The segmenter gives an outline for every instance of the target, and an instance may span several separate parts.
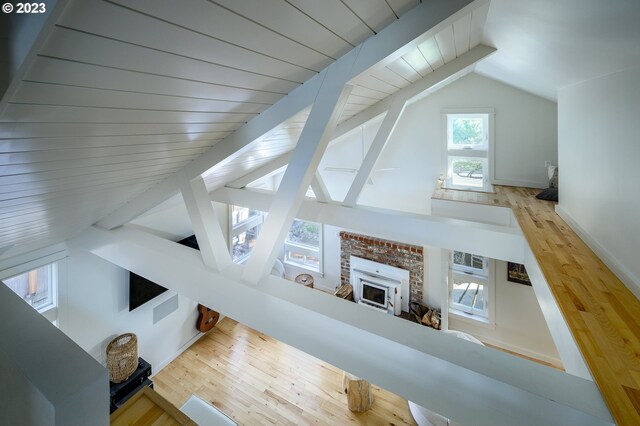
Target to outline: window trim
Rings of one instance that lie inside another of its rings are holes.
[[[233,224],[233,206],[251,209],[251,208],[245,206],[229,204],[228,207],[228,224],[229,230],[228,247],[233,263],[241,265],[245,263],[251,254],[245,256],[240,260],[236,262],[233,258],[233,238],[257,226],[260,226],[264,224],[266,213],[261,211],[260,214],[251,217],[234,225]]]
[[[465,267],[459,268],[453,264],[453,251],[450,251],[448,277],[447,296],[448,314],[458,319],[462,319],[473,324],[480,325],[490,328],[495,328],[495,303],[496,297],[495,272],[495,264],[494,260],[485,256],[483,263],[486,263],[486,274],[465,270]],[[455,279],[462,280],[472,280],[483,285],[486,291],[485,302],[487,315],[474,314],[455,307],[451,299]]]
[[[60,285],[60,281],[64,280],[61,269],[61,262],[67,258],[66,251],[62,251],[37,259],[23,263],[14,267],[8,268],[0,272],[1,281],[19,276],[44,267],[51,266],[50,276],[52,280],[49,285],[48,294],[49,303],[38,308],[29,303],[34,309],[48,320],[55,324],[58,319],[58,314]]]
[[[296,268],[298,268],[312,272],[323,276],[324,272],[323,251],[323,234],[324,229],[322,223],[305,220],[296,218],[295,220],[298,220],[304,222],[313,223],[319,227],[318,247],[316,247],[300,243],[289,241],[288,237],[289,233],[288,231],[283,246],[284,251],[283,258],[283,262],[287,265]],[[302,251],[317,253],[319,261],[318,269],[317,269],[287,260],[287,246],[299,248]]]
[[[492,108],[446,108],[441,110],[442,120],[441,126],[443,139],[442,162],[443,175],[446,177],[445,182],[446,188],[479,192],[492,192],[495,173],[494,148],[495,118],[495,110]],[[449,115],[466,115],[471,116],[480,114],[487,115],[487,121],[488,125],[487,134],[487,146],[480,149],[476,148],[462,149],[449,149],[449,130],[448,119]],[[483,187],[479,187],[459,185],[452,185],[452,177],[449,172],[450,157],[467,158],[471,159],[486,158],[486,167]]]

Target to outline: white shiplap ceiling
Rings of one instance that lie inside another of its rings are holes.
[[[40,46],[30,67],[20,75],[19,85],[5,95],[0,120],[0,252],[6,251],[5,256],[16,254],[23,248],[63,241],[180,169],[362,41],[371,36],[417,4],[419,0],[210,0],[70,0],[50,31],[45,43]],[[207,176],[208,184],[216,185],[293,148],[305,117],[305,111],[255,143],[254,148]]]

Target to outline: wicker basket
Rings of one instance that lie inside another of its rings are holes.
[[[131,333],[125,333],[113,339],[107,346],[106,353],[107,368],[109,372],[109,378],[111,382],[120,383],[124,381],[137,369],[138,363],[137,338],[135,334]]]

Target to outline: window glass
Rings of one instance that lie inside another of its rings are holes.
[[[231,227],[230,250],[233,262],[238,263],[242,263],[248,259],[255,245],[264,220],[265,214],[261,211],[233,205],[230,208],[230,219]]]
[[[259,226],[250,228],[245,231],[233,236],[232,247],[232,255],[234,263],[240,263],[247,259],[256,243],[259,232]]]
[[[487,191],[491,189],[489,171],[489,156],[490,114],[486,113],[467,113],[465,114],[446,114],[447,137],[445,142],[447,151],[446,158],[447,178],[446,183],[447,187],[458,189],[476,190]]]
[[[36,309],[40,311],[50,307],[55,306],[55,289],[56,283],[55,264],[49,264],[26,273],[10,278],[3,280],[6,285],[13,291]]]
[[[490,259],[473,254],[460,251],[453,251],[450,260],[449,293],[449,303],[450,311],[454,314],[465,316],[472,315],[474,320],[484,323],[492,324],[494,320],[494,311],[492,307],[494,298],[494,286],[491,274]]]
[[[480,117],[467,117],[455,115],[450,116],[451,126],[451,139],[450,143],[455,147],[460,148],[477,146],[485,144],[484,120]]]
[[[284,248],[285,254],[284,259],[285,263],[311,270],[317,272],[322,272],[322,228],[321,224],[295,219],[292,225],[285,241]]]
[[[314,247],[318,247],[320,235],[319,231],[320,227],[319,224],[295,219],[288,234],[287,241],[288,242],[303,244]]]
[[[485,270],[485,257],[459,251],[453,251],[453,259],[454,269],[463,270],[463,271],[468,269],[473,270],[481,272]]]
[[[231,206],[231,219],[232,227],[247,221],[251,218],[262,215],[262,211],[254,210],[249,208],[237,206]]]
[[[482,188],[484,185],[485,179],[485,162],[483,159],[479,159],[459,157],[460,158],[451,158],[451,183],[456,186],[463,187],[473,187]]]
[[[486,297],[484,285],[470,280],[462,280],[454,279],[452,292],[451,293],[451,300],[452,306],[461,310],[466,313],[473,314],[473,313],[483,315],[485,312],[485,297]]]

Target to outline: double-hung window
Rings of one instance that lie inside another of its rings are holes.
[[[453,251],[451,256],[450,265],[449,294],[449,304],[450,312],[457,315],[482,322],[492,324],[494,320],[493,309],[494,292],[490,261],[488,258],[459,251]]]
[[[51,263],[18,275],[14,276],[2,280],[10,289],[51,321],[57,320],[57,297],[58,275],[58,263]]]
[[[323,271],[322,258],[322,225],[318,223],[295,219],[291,227],[284,244],[284,260],[287,264],[320,273]]]
[[[230,237],[229,241],[232,258],[235,263],[243,263],[248,259],[257,239],[264,221],[265,214],[261,211],[239,206],[230,205]]]
[[[488,110],[485,112],[461,113],[443,113],[446,129],[446,163],[447,175],[446,184],[448,188],[481,191],[491,191],[490,150],[492,136],[493,112]]]

